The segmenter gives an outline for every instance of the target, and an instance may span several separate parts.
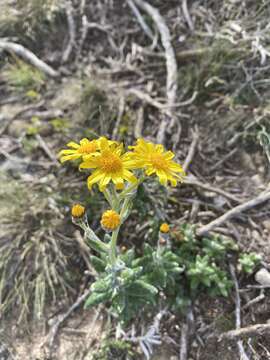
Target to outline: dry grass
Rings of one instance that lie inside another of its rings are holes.
[[[8,315],[12,309],[18,318],[18,323],[32,317],[40,320],[44,314],[46,302],[54,303],[63,296],[66,300],[73,293],[71,285],[76,276],[71,273],[69,267],[74,249],[74,240],[65,236],[59,236],[63,222],[63,215],[57,203],[56,195],[52,193],[49,184],[29,185],[15,180],[1,173],[0,197],[1,201],[0,214],[1,221],[0,248],[1,253],[0,266],[0,312],[2,316]]]

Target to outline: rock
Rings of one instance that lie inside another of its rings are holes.
[[[255,275],[255,280],[260,284],[264,286],[270,286],[270,274],[265,268],[261,268]]]
[[[251,177],[251,181],[253,182],[256,187],[261,187],[263,186],[263,182],[262,177],[258,174],[256,174]]]
[[[270,233],[270,220],[265,220],[264,222],[263,220],[263,225],[265,229],[267,229]]]

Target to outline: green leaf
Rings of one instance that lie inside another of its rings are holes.
[[[105,271],[106,266],[106,262],[97,257],[98,256],[91,255],[90,258],[91,263],[96,271],[100,273]]]
[[[105,292],[111,289],[112,281],[111,275],[108,275],[106,278],[100,279],[95,282],[91,285],[91,290],[92,288],[93,292],[97,292],[100,293]]]
[[[84,308],[88,308],[92,306],[97,305],[110,299],[111,295],[111,292],[101,293],[95,293],[93,292],[88,298],[85,303],[84,306]]]
[[[141,287],[146,291],[147,291],[153,295],[156,295],[158,293],[158,289],[157,288],[142,280],[138,280],[134,282],[136,283],[135,284],[140,286]]]

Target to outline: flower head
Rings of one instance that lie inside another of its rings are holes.
[[[81,158],[86,155],[91,155],[95,154],[99,147],[99,144],[97,140],[93,140],[91,141],[86,138],[83,138],[84,139],[80,140],[80,143],[78,144],[74,142],[70,142],[66,145],[71,149],[67,149],[61,150],[59,154],[61,163],[62,163],[69,160],[75,160]]]
[[[170,182],[172,186],[176,186],[178,181],[181,182],[184,180],[185,173],[182,167],[178,164],[172,160],[175,156],[173,152],[169,151],[166,151],[162,145],[157,145],[150,142],[147,142],[143,139],[138,139],[136,146],[129,147],[134,150],[133,151],[130,156],[136,163],[136,168],[140,168],[145,170],[145,174],[148,176],[155,174],[157,175],[161,184],[167,186],[168,182]]]
[[[84,215],[85,211],[85,207],[79,204],[75,204],[75,206],[74,204],[71,210],[72,217],[76,218],[80,218]]]
[[[166,223],[162,223],[159,230],[160,230],[161,233],[165,233],[165,234],[169,233],[170,229],[169,225]]]
[[[90,190],[94,184],[98,182],[100,191],[104,191],[107,185],[112,181],[115,185],[117,189],[123,188],[125,180],[131,182],[135,182],[138,180],[136,178],[130,170],[130,169],[134,168],[135,163],[130,157],[129,153],[123,154],[123,145],[111,142],[105,138],[100,138],[99,142],[100,146],[100,151],[93,156],[83,157],[84,161],[80,164],[80,169],[95,169],[93,173],[88,178],[88,186]]]
[[[113,231],[118,228],[118,227],[120,224],[120,216],[116,211],[112,210],[108,210],[104,212],[101,219],[101,224],[103,228],[107,231]]]

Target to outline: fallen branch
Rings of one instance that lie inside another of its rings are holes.
[[[219,340],[219,341],[228,340],[235,340],[250,337],[256,337],[268,334],[270,334],[270,324],[255,324],[257,325],[253,325],[241,328],[235,330],[231,330],[220,335]]]
[[[208,224],[203,226],[197,230],[197,236],[201,236],[205,235],[214,229],[230,219],[238,215],[243,212],[261,204],[269,200],[270,200],[270,192],[268,191],[262,193],[258,196],[255,198],[237,206],[227,212],[218,218]]]
[[[146,2],[142,0],[135,0],[135,3],[150,15],[155,23],[160,33],[161,37],[162,44],[164,48],[165,52],[167,72],[167,80],[166,87],[169,117],[165,115],[159,127],[159,130],[157,136],[157,141],[160,143],[164,143],[165,137],[165,133],[168,126],[169,118],[171,119],[174,124],[174,115],[172,109],[174,105],[176,100],[177,86],[177,64],[174,50],[171,43],[171,38],[169,29],[166,24],[164,19],[156,8]]]
[[[51,77],[58,77],[59,73],[52,68],[43,61],[39,59],[36,55],[29,50],[27,49],[23,46],[19,44],[11,42],[0,40],[0,49],[2,49],[8,52],[13,53],[21,57],[35,67],[46,74],[47,75]]]

